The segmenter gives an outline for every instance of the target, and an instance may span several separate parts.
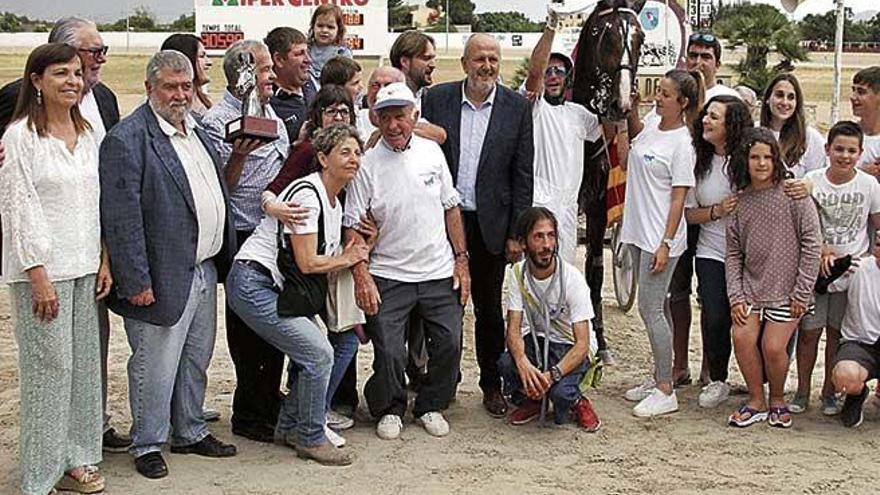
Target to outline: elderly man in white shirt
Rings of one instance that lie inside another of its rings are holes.
[[[453,396],[459,374],[463,309],[470,292],[468,256],[457,194],[442,151],[435,142],[413,135],[413,128],[418,118],[413,92],[403,83],[393,83],[379,91],[374,109],[378,115],[381,142],[365,154],[360,171],[349,187],[343,223],[348,237],[359,236],[355,229],[362,215],[372,215],[381,233],[371,254],[369,264],[361,263],[353,268],[358,305],[368,314],[367,329],[374,346],[373,376],[367,382],[364,393],[371,413],[380,419],[376,432],[381,439],[394,439],[400,435],[407,406],[404,372],[407,362],[406,335],[408,315],[415,309],[424,322],[429,360],[428,371],[415,401],[413,414],[431,436],[446,436],[450,427],[441,413]]]

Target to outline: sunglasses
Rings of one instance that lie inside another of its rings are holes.
[[[102,56],[106,56],[108,52],[109,47],[105,45],[103,46],[89,49],[79,48],[78,51],[88,53],[95,57]]]
[[[568,71],[566,68],[557,66],[549,66],[545,71],[545,76],[560,76],[565,77],[568,75]]]
[[[337,116],[343,118],[347,118],[350,116],[350,112],[348,108],[344,107],[334,108],[328,107],[323,109],[322,113],[329,117],[335,117]]]
[[[719,41],[714,34],[708,33],[702,33],[698,32],[690,35],[689,40],[692,43],[714,44]]]

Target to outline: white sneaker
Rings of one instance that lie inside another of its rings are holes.
[[[699,393],[698,402],[699,406],[703,408],[714,408],[726,401],[729,395],[730,390],[726,382],[720,381],[713,381],[701,389],[703,390]]]
[[[341,436],[335,432],[327,425],[325,425],[324,430],[325,435],[330,443],[334,445],[336,448],[340,448],[346,445],[346,440]]]
[[[393,414],[388,414],[383,416],[382,417],[377,426],[376,433],[379,438],[387,440],[391,440],[399,438],[403,426],[401,417]]]
[[[328,427],[334,430],[338,430],[338,431],[350,429],[354,426],[354,419],[343,415],[335,411],[329,410],[326,416],[326,422]]]
[[[634,416],[645,418],[663,415],[678,411],[678,403],[675,391],[673,391],[671,395],[667,395],[658,389],[654,389],[651,394],[634,407],[633,412]]]
[[[633,402],[640,402],[652,394],[655,389],[656,385],[653,379],[646,379],[643,383],[626,391],[624,396],[626,400]]]
[[[420,423],[429,434],[436,437],[444,437],[451,431],[448,423],[440,412],[430,411],[417,418],[417,422]]]

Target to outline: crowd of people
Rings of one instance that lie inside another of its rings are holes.
[[[601,282],[576,268],[578,197],[586,143],[606,139],[601,118],[566,99],[574,66],[568,55],[551,51],[559,17],[552,14],[536,47],[522,89],[500,84],[501,49],[496,39],[482,33],[470,36],[460,59],[464,80],[434,84],[435,46],[432,37],[414,30],[400,34],[390,51],[391,66],[377,67],[363,88],[361,68],[343,42],[345,27],[338,6],[316,7],[307,34],[291,27],[276,27],[262,40],[242,40],[228,49],[222,61],[225,92],[214,102],[205,90],[210,62],[197,36],[171,35],[145,67],[146,101],[121,119],[115,95],[100,79],[109,52],[93,22],[75,16],[58,20],[46,43],[30,52],[22,77],[0,89],[0,200],[3,281],[8,284],[18,348],[21,395],[21,492],[30,495],[103,492],[102,451],[131,453],[137,473],[153,479],[169,475],[163,452],[218,457],[236,456],[236,447],[217,439],[206,426],[219,415],[202,407],[217,330],[217,284],[225,284],[226,337],[237,376],[230,421],[233,435],[294,448],[296,455],[328,466],[354,462],[341,431],[352,427],[358,403],[357,352],[370,342],[375,356],[362,393],[380,439],[396,440],[404,427],[410,389],[416,391],[411,414],[430,436],[443,437],[451,431],[444,414],[460,385],[464,308],[473,302],[475,347],[484,410],[517,426],[549,415],[595,433],[602,425],[587,394],[600,365],[615,365],[601,316]],[[665,73],[648,115],[631,112],[625,128],[627,180],[621,239],[637,264],[638,304],[654,360],[649,379],[625,392],[636,417],[655,417],[679,410],[675,389],[693,383],[687,361],[693,276],[696,271],[703,349],[699,407],[716,408],[729,399],[728,367],[733,352],[748,389],[748,400],[728,417],[731,426],[746,427],[762,421],[784,429],[811,404],[811,377],[823,328],[826,335],[822,412],[858,427],[869,381],[880,373],[880,242],[873,239],[880,217],[880,66],[859,70],[852,81],[851,109],[860,122],[838,121],[826,138],[805,122],[803,90],[792,73],[775,77],[762,94],[758,122],[747,90],[735,91],[717,81],[722,45],[711,32],[697,32],[688,39],[686,67]],[[131,352],[127,367],[131,436],[113,429],[107,410],[109,310],[121,316]],[[227,123],[241,116],[243,95],[237,82],[252,61],[259,114],[275,124],[277,139],[227,138]],[[782,395],[792,356],[797,357],[798,389],[789,401]]]

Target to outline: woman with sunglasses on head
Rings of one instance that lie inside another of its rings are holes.
[[[689,224],[700,226],[695,255],[695,265],[698,282],[698,292],[702,307],[700,322],[701,326],[704,359],[708,365],[710,383],[704,387],[698,398],[698,404],[705,408],[716,407],[727,399],[729,392],[727,383],[729,358],[731,353],[731,320],[725,278],[726,228],[729,217],[737,206],[737,196],[730,182],[730,160],[738,145],[745,130],[753,127],[751,112],[743,102],[733,96],[724,95],[711,98],[694,123],[693,142],[696,154],[695,176],[697,185],[689,192],[685,215]]]
[[[40,495],[57,492],[98,493],[104,490],[104,479],[95,466],[102,461],[102,422],[100,354],[97,301],[108,294],[112,285],[108,258],[102,253],[99,207],[98,146],[90,125],[78,110],[84,84],[82,64],[76,48],[56,43],[36,47],[29,56],[13,120],[3,137],[7,158],[0,172],[0,210],[3,216],[3,282],[9,284],[15,335],[19,350],[21,401],[20,457],[23,494]]]

